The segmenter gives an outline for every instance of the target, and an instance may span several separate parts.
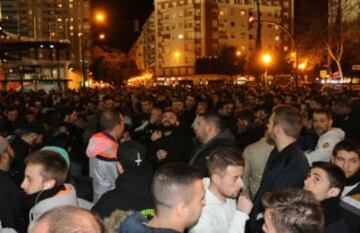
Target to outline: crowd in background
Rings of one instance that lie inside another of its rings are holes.
[[[51,218],[41,217],[46,211],[62,205],[73,205],[92,210],[81,212],[98,225],[98,233],[105,229],[102,220],[125,215],[140,221],[140,217],[131,213],[118,211],[133,211],[149,210],[152,217],[147,226],[155,228],[161,219],[159,206],[167,206],[167,196],[162,200],[156,200],[156,178],[161,174],[181,178],[182,174],[173,174],[163,168],[183,169],[196,174],[182,179],[196,180],[197,175],[211,179],[203,180],[205,189],[205,206],[194,221],[184,221],[184,228],[172,228],[173,232],[189,231],[194,232],[271,232],[266,226],[267,217],[266,207],[286,216],[278,207],[282,195],[289,197],[295,194],[288,188],[303,188],[313,193],[314,198],[300,190],[296,192],[305,207],[320,202],[325,222],[325,232],[359,232],[359,204],[360,160],[360,96],[358,92],[343,88],[316,88],[298,89],[277,87],[267,90],[257,87],[218,85],[218,86],[130,88],[116,89],[85,89],[77,91],[0,92],[0,173],[1,177],[0,214],[2,227],[12,228],[19,232],[26,232],[30,223]],[[233,166],[243,167],[232,187],[238,187],[228,193],[226,184],[217,180],[217,173],[226,166]],[[217,209],[208,207],[208,200],[217,201],[209,196],[209,191],[229,205]],[[131,230],[133,223],[126,219],[119,232],[151,232],[146,229]],[[345,151],[355,153],[350,169],[344,165],[346,158],[337,158]],[[323,172],[330,184],[326,192],[317,190]],[[218,224],[214,224],[213,214],[223,216]],[[35,176],[40,174],[41,178],[38,185]],[[188,164],[184,169],[179,164]],[[57,214],[67,212],[58,210]],[[227,203],[227,199],[236,201]],[[194,166],[198,171],[191,171]],[[272,215],[273,222],[277,219]],[[335,187],[337,191],[329,190]]]

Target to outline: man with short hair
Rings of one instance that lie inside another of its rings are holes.
[[[310,192],[299,189],[289,189],[291,190],[286,190],[268,193],[263,198],[263,203],[266,209],[264,214],[265,222],[262,228],[265,233],[316,233],[322,233],[324,223],[322,209],[318,202]]]
[[[35,220],[48,210],[52,209],[52,208],[64,205],[70,205],[77,206],[78,202],[75,188],[71,185],[65,183],[69,170],[69,166],[67,163],[65,158],[61,154],[49,149],[45,149],[43,150],[34,152],[25,159],[26,166],[25,173],[25,177],[21,185],[21,187],[26,194],[25,201],[26,208],[29,210],[29,218],[30,222]]]
[[[253,200],[254,206],[251,212],[249,225],[251,232],[257,232],[261,230],[263,212],[264,210],[261,201],[261,199],[264,193],[281,190],[288,188],[299,188],[303,186],[303,182],[307,176],[309,170],[309,166],[305,156],[297,144],[297,138],[299,137],[302,126],[302,120],[300,112],[294,107],[287,105],[279,105],[274,108],[269,121],[266,135],[268,142],[275,145],[267,161],[261,182],[258,190]]]
[[[340,204],[343,210],[343,214],[346,220],[350,227],[351,232],[360,232],[360,222],[358,221],[360,214],[360,201],[359,197],[360,191],[360,145],[358,142],[350,140],[343,140],[336,145],[333,151],[332,163],[341,168],[345,174],[346,178],[346,181],[344,189],[341,195],[341,199]]]
[[[155,216],[149,221],[138,212],[126,219],[124,223],[120,227],[119,233],[143,233],[152,232],[171,233],[184,232],[186,228],[196,224],[201,214],[204,203],[204,187],[201,180],[201,173],[197,168],[185,164],[175,163],[171,163],[163,166],[155,173],[152,184],[152,192],[155,209]]]
[[[209,175],[207,165],[207,158],[211,151],[219,147],[230,146],[228,147],[235,146],[235,139],[233,135],[229,130],[225,128],[223,120],[219,115],[212,113],[205,113],[200,115],[195,119],[194,126],[194,131],[197,138],[201,144],[198,148],[196,148],[190,160],[190,164],[192,164],[196,166],[202,170],[203,176],[208,177]]]
[[[313,127],[316,133],[319,137],[315,150],[311,152],[306,154],[306,156],[311,166],[312,162],[321,161],[329,161],[331,157],[331,153],[335,145],[340,141],[344,139],[345,135],[344,131],[339,128],[332,127],[333,121],[331,112],[324,110],[315,110],[313,113]]]
[[[87,155],[90,159],[90,175],[93,179],[93,188],[94,194],[93,203],[96,203],[102,194],[115,188],[115,181],[118,175],[117,169],[116,167],[117,161],[118,141],[122,135],[124,128],[124,121],[120,113],[111,111],[105,111],[100,116],[99,123],[102,131],[95,134],[90,139],[86,152]]]
[[[349,228],[344,219],[339,204],[340,199],[339,199],[345,183],[345,176],[342,170],[338,167],[328,162],[320,162],[314,162],[308,177],[304,182],[304,189],[313,193],[316,199],[320,202],[323,209],[325,222],[324,227],[324,232],[328,233],[345,232],[343,233],[349,232]]]
[[[215,149],[210,155],[207,163],[210,174],[210,178],[204,178],[203,181],[206,191],[205,198],[205,205],[198,223],[190,229],[190,233],[200,233],[204,232],[211,233],[217,233],[226,232],[241,233],[245,232],[245,225],[252,207],[251,201],[245,197],[239,195],[240,191],[243,186],[242,178],[244,167],[244,161],[239,151],[233,148],[225,147]]]
[[[64,206],[55,208],[49,211],[44,214],[29,227],[29,233],[87,233],[107,233],[104,225],[101,221],[95,214],[90,211],[83,209],[70,206]]]
[[[153,163],[155,168],[162,164],[170,162],[185,162],[185,163],[189,161],[189,152],[192,151],[192,144],[191,135],[182,124],[179,120],[177,115],[171,111],[165,111],[162,116],[161,125],[162,127],[159,129],[154,131],[151,136],[150,148],[151,154],[149,156]]]
[[[332,163],[341,168],[345,174],[346,178],[346,184],[342,193],[341,197],[348,196],[360,193],[360,143],[350,140],[344,140],[335,145],[333,152]]]

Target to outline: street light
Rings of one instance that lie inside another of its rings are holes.
[[[267,77],[268,67],[272,60],[272,58],[270,54],[266,53],[261,56],[261,59],[265,66],[264,78],[265,86],[266,91],[268,88],[268,84]]]
[[[98,34],[100,35],[98,36],[99,40],[103,40],[107,37],[106,36],[104,33],[100,33],[102,34]]]
[[[298,86],[297,68],[298,66],[298,51],[296,42],[294,38],[294,37],[290,31],[281,25],[277,23],[271,21],[261,20],[260,23],[261,24],[263,23],[268,25],[272,25],[276,27],[276,28],[280,28],[282,31],[286,33],[291,40],[293,46],[294,52],[290,54],[292,55],[290,56],[295,56],[294,67],[295,67],[294,72],[295,83],[296,89]],[[251,24],[255,22],[260,22],[252,17],[251,16],[248,20],[250,25]]]
[[[104,12],[99,11],[95,13],[95,22],[99,24],[101,24],[105,23],[105,20],[106,16]]]

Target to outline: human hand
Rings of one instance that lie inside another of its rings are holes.
[[[249,215],[253,206],[253,203],[252,202],[248,197],[244,196],[239,196],[237,203],[237,210],[241,211],[248,215]]]
[[[161,149],[157,151],[156,155],[158,160],[162,160],[166,158],[167,154],[167,151]]]

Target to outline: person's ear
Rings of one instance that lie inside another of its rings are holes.
[[[215,173],[214,171],[212,175],[211,173],[211,182],[215,184],[217,186],[219,185],[221,181],[221,177],[219,173],[218,175],[218,172],[215,171]]]
[[[333,187],[329,189],[328,192],[328,198],[332,197],[336,197],[340,195],[340,188],[336,187]]]
[[[43,190],[48,190],[54,187],[56,183],[57,182],[53,179],[52,179],[50,180],[49,180],[45,182],[44,181]]]

